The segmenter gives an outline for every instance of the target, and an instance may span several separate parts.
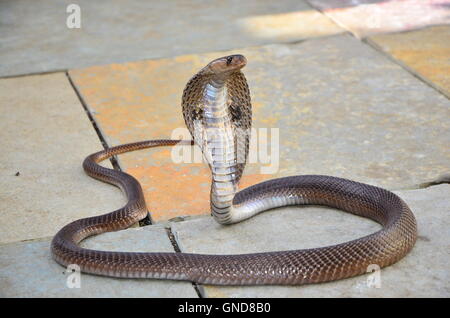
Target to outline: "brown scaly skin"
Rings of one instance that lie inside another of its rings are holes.
[[[384,189],[353,181],[329,176],[305,175],[269,180],[235,193],[245,163],[225,160],[213,155],[210,164],[213,177],[211,196],[213,216],[221,223],[235,223],[261,212],[279,206],[305,204],[318,204],[336,208],[374,220],[384,226],[381,230],[365,237],[340,244],[321,248],[238,255],[210,255],[179,253],[136,253],[89,250],[78,246],[84,238],[101,233],[124,229],[144,218],[147,213],[143,194],[138,181],[128,174],[99,166],[98,162],[120,153],[158,146],[191,145],[192,141],[162,140],[151,140],[114,147],[88,156],[83,164],[86,173],[92,177],[120,187],[129,200],[124,207],[108,214],[77,220],[63,227],[55,236],[51,245],[52,256],[61,265],[78,264],[83,272],[112,277],[171,279],[193,281],[199,283],[230,285],[247,285],[266,284],[295,285],[330,281],[355,276],[366,272],[368,266],[374,264],[383,267],[397,262],[411,250],[417,238],[417,226],[414,216],[408,207],[398,196]],[[249,128],[251,124],[251,104],[247,83],[240,69],[246,65],[246,59],[238,54],[214,60],[193,77],[186,86],[183,96],[183,113],[187,127],[195,138],[196,132],[193,123],[197,120],[203,127],[217,129],[225,134],[229,141],[235,141],[235,149],[241,149],[246,159],[248,152],[248,138],[239,139],[236,131],[240,128]],[[216,142],[218,150],[229,150],[236,157],[239,151],[227,148],[226,143]],[[214,151],[206,142],[195,139],[205,152]],[[230,191],[233,197],[231,201],[227,199]],[[225,193],[220,192],[221,188],[226,188]]]

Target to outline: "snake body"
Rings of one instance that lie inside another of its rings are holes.
[[[248,131],[251,125],[251,106],[249,88],[241,70],[247,60],[241,55],[232,55],[214,60],[198,72],[187,84],[182,98],[183,116],[194,141],[172,140],[151,140],[113,147],[88,156],[83,163],[86,173],[92,177],[117,186],[126,194],[128,202],[125,206],[108,214],[77,220],[63,227],[52,240],[51,249],[53,258],[62,265],[77,264],[82,272],[114,277],[186,280],[199,283],[227,285],[248,285],[267,284],[294,285],[323,282],[341,279],[365,273],[370,265],[375,264],[381,268],[397,262],[411,250],[417,238],[417,225],[413,214],[404,201],[393,193],[381,188],[345,179],[328,176],[314,175],[293,176],[266,181],[237,192],[238,183],[242,175],[248,153],[249,137]],[[195,143],[201,148],[212,172],[211,199],[211,212],[215,219],[222,224],[236,223],[263,211],[282,206],[312,204],[323,205],[339,209],[374,220],[382,225],[382,230],[361,238],[340,244],[319,248],[233,255],[194,254],[188,253],[140,253],[101,251],[82,248],[78,245],[83,239],[100,233],[125,229],[148,215],[141,187],[136,179],[123,172],[102,167],[98,163],[112,156],[130,151],[159,146],[190,145]]]

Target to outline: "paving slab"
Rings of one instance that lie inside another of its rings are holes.
[[[373,284],[374,280],[373,273],[343,280],[321,284],[298,286],[217,286],[203,285],[202,289],[205,297],[450,297],[450,276],[447,265],[450,261],[450,245],[448,240],[450,224],[450,185],[443,184],[424,189],[396,192],[410,206],[418,221],[419,238],[413,250],[403,259],[397,263],[379,271],[379,286]],[[182,252],[188,252],[214,254],[236,254],[310,248],[336,244],[370,234],[380,229],[379,225],[369,220],[332,209],[321,207],[291,207],[275,209],[264,213],[244,222],[229,226],[218,225],[210,216],[171,224],[172,231]]]
[[[270,138],[264,138],[263,130],[256,130],[261,143],[251,141],[251,154],[270,148],[268,162],[261,155],[247,165],[242,187],[270,178],[299,174],[324,174],[348,178],[393,189],[408,188],[434,180],[449,172],[448,165],[450,158],[448,143],[450,135],[446,122],[441,119],[450,117],[450,100],[412,75],[381,53],[349,35],[309,40],[298,44],[269,45],[238,50],[94,67],[69,71],[70,75],[110,146],[144,139],[179,138],[173,131],[184,126],[180,104],[182,91],[188,79],[213,58],[233,53],[241,53],[247,56],[249,62],[244,71],[249,82],[254,109],[253,126],[258,129],[267,129]],[[209,197],[210,173],[203,163],[173,163],[171,150],[162,148],[122,155],[118,158],[123,169],[137,177],[143,186],[148,206],[154,220],[159,221],[183,215],[209,214]],[[279,137],[270,134],[271,128],[278,129]]]
[[[118,189],[94,180],[84,174],[81,165],[86,156],[103,148],[96,133],[71,85],[65,73],[5,79],[0,79],[0,103],[2,110],[0,133],[0,145],[2,150],[0,154],[0,243],[20,241],[52,236],[64,225],[76,219],[103,213],[119,208],[125,203],[125,199]]]
[[[450,23],[450,0],[307,0],[311,5],[324,13],[341,26],[361,38],[373,34],[403,31],[416,29],[431,25],[446,24]]]
[[[270,0],[226,1],[214,0],[176,1],[149,1],[133,0],[127,1],[113,0],[108,2],[83,0],[75,1],[80,10],[80,28],[68,28],[66,20],[73,21],[74,9],[66,10],[73,0],[64,0],[56,2],[49,0],[40,1],[26,0],[19,1],[5,0],[0,2],[0,20],[2,24],[0,31],[0,76],[8,76],[66,69],[118,62],[133,61],[151,58],[173,56],[192,53],[225,50],[259,44],[297,41],[307,38],[339,33],[344,31],[327,17],[313,8],[303,0],[281,0],[274,2]]]
[[[166,281],[143,279],[121,279],[91,275],[81,273],[78,280],[74,273],[54,262],[50,254],[50,239],[36,241],[5,244],[0,246],[0,297],[135,297],[198,297],[191,283],[187,282]],[[174,252],[164,226],[149,226],[141,228],[135,228],[112,233],[106,233],[86,240],[82,245],[87,248],[115,251],[146,252]]]
[[[414,31],[398,33],[378,35],[367,38],[368,42],[383,50],[392,56],[406,67],[445,94],[450,97],[450,33],[450,25],[444,26],[436,26]]]

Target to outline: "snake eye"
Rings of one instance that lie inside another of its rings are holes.
[[[228,56],[230,57],[227,57],[227,66],[231,64],[230,63],[232,62],[233,57],[232,56]]]

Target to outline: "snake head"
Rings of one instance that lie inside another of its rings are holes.
[[[238,71],[246,65],[247,60],[244,56],[239,54],[232,55],[226,56],[216,59],[211,62],[206,66],[202,70],[204,74],[208,74],[213,75],[220,77],[227,77],[233,73]]]

